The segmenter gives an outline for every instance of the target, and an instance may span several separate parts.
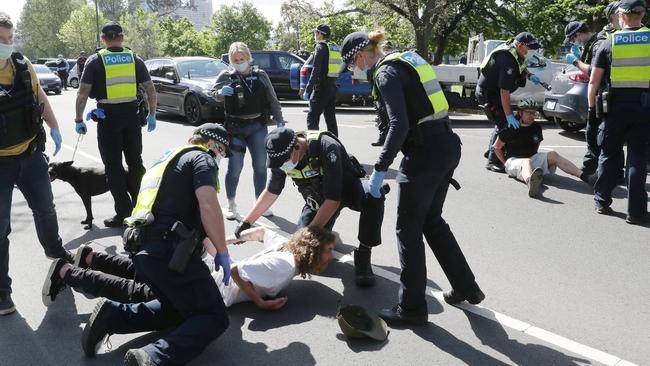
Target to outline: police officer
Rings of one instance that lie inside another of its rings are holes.
[[[67,61],[62,54],[59,54],[58,57],[56,64],[58,76],[61,80],[62,86],[67,92],[67,81],[69,73],[69,65]]]
[[[576,45],[580,45],[582,49],[581,55],[578,57],[572,53],[568,53],[565,58],[567,64],[573,65],[588,75],[590,73],[591,61],[593,57],[593,47],[598,38],[597,34],[593,33],[585,22],[577,21],[572,21],[567,24],[565,28],[565,37],[564,44],[565,46],[571,44]]]
[[[78,58],[76,63],[77,67],[77,75],[79,80],[80,80],[83,73],[83,71],[85,64],[87,60],[86,52],[85,51],[81,51]]]
[[[331,31],[329,26],[322,24],[317,27],[314,31],[314,38],[316,42],[313,61],[313,69],[309,80],[304,90],[299,91],[300,97],[309,101],[309,111],[307,117],[307,128],[311,130],[319,130],[319,125],[320,115],[324,114],[327,130],[338,137],[338,130],[335,111],[336,96],[338,88],[337,81],[341,59],[340,48],[334,43],[330,41]]]
[[[650,70],[647,66],[650,62],[650,29],[641,24],[646,12],[646,4],[644,0],[621,0],[617,9],[621,30],[613,33],[611,37],[603,41],[596,54],[589,86],[589,103],[590,113],[596,106],[596,94],[602,80],[609,80],[609,94],[603,101],[605,114],[598,170],[598,178],[595,185],[595,197],[596,211],[601,214],[611,214],[612,191],[616,184],[619,158],[623,144],[627,143],[627,171],[628,204],[626,221],[631,224],[642,224],[647,222],[647,204],[648,198],[645,186],[647,171],[646,159],[650,141]]]
[[[479,105],[484,106],[485,113],[489,121],[496,125],[491,135],[488,150],[486,169],[498,172],[504,172],[503,166],[494,153],[493,145],[499,132],[506,127],[519,128],[519,122],[514,116],[511,105],[511,93],[515,92],[519,87],[524,87],[528,77],[534,84],[540,84],[541,80],[535,75],[530,74],[527,69],[527,62],[529,55],[529,50],[537,50],[541,46],[530,32],[522,32],[516,36],[514,40],[498,47],[485,57],[480,68],[480,74],[476,90],[476,95]]]
[[[93,114],[98,123],[97,131],[98,147],[106,172],[109,189],[114,199],[115,216],[103,221],[106,227],[120,227],[124,218],[129,216],[145,169],[142,162],[142,139],[140,122],[138,116],[137,94],[138,84],[142,86],[147,95],[149,113],[146,119],[149,133],[156,128],[156,92],[144,62],[129,49],[122,46],[123,38],[122,28],[117,22],[109,21],[102,29],[101,40],[107,46],[88,58],[77,95],[75,120],[77,133],[85,134],[87,128],[82,118],[88,97],[96,99],[97,107]],[[124,170],[122,163],[122,153],[128,167],[128,175]]]
[[[297,227],[316,226],[331,230],[342,208],[347,207],[360,213],[358,239],[360,243],[358,249],[354,251],[355,277],[357,286],[373,286],[375,281],[370,262],[371,248],[381,244],[381,229],[384,211],[384,195],[387,189],[377,190],[371,197],[367,184],[363,184],[360,178],[365,176],[365,172],[357,160],[349,156],[345,148],[335,135],[330,132],[320,131],[296,132],[287,128],[277,128],[269,133],[266,139],[267,162],[271,172],[271,178],[266,189],[260,196],[255,205],[237,228],[235,235],[250,227],[277,199],[283,190],[287,175],[293,180],[305,201]]]
[[[125,220],[129,226],[125,232],[125,246],[131,254],[138,278],[149,286],[157,299],[146,303],[126,304],[105,300],[97,304],[82,334],[82,347],[87,357],[94,357],[97,347],[105,337],[111,334],[121,334],[174,328],[163,338],[142,348],[129,350],[125,357],[125,365],[184,365],[201,353],[206,346],[224,332],[229,324],[225,306],[218,287],[201,257],[199,247],[206,236],[216,246],[215,267],[224,271],[224,283],[228,285],[230,277],[230,261],[225,238],[223,217],[217,197],[219,189],[218,172],[218,160],[229,155],[228,134],[220,125],[208,123],[197,128],[189,141],[190,145],[168,150],[144,175],[140,192],[132,216]],[[176,261],[177,256],[185,257],[185,261]]]
[[[369,33],[357,32],[347,35],[342,45],[343,68],[353,69],[354,76],[372,74],[373,94],[381,103],[385,104],[390,123],[389,133],[369,180],[370,195],[377,197],[386,173],[400,149],[404,155],[396,180],[399,185],[397,216],[397,236],[401,266],[399,303],[391,309],[383,310],[379,315],[387,321],[421,324],[427,321],[427,306],[425,297],[426,275],[423,234],[453,287],[443,295],[446,302],[454,304],[467,300],[477,305],[485,296],[477,285],[473,274],[449,226],[441,216],[443,206],[450,183],[458,184],[451,178],[460,160],[461,144],[459,136],[452,132],[448,115],[448,104],[433,68],[418,53],[411,51],[393,53],[385,57],[378,46],[384,37],[383,31]]]
[[[0,316],[15,312],[15,306],[11,298],[11,279],[9,275],[9,241],[12,198],[14,186],[19,188],[33,213],[37,237],[47,256],[51,258],[62,258],[70,260],[71,256],[63,247],[59,232],[57,218],[48,171],[48,164],[44,154],[45,134],[42,124],[43,118],[50,129],[50,134],[55,144],[54,156],[60,151],[62,140],[57,121],[46,95],[39,83],[30,61],[13,48],[14,27],[10,18],[6,13],[0,12]]]

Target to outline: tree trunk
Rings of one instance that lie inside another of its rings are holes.
[[[447,44],[448,38],[449,37],[442,35],[440,35],[436,37],[436,47],[434,53],[433,61],[433,65],[437,65],[442,63],[445,49]]]
[[[430,29],[425,29],[428,27],[419,27],[414,25],[416,41],[416,46],[417,50],[420,54],[425,60],[429,61],[431,60],[428,46],[431,37],[431,33]]]

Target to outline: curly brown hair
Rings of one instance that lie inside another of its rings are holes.
[[[313,226],[309,226],[299,230],[292,235],[284,246],[284,250],[292,253],[294,257],[299,275],[303,278],[311,277],[319,265],[320,256],[324,246],[329,243],[335,242],[336,238],[334,234],[329,230]]]

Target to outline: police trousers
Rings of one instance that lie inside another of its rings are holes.
[[[310,130],[319,130],[319,121],[322,113],[324,116],[328,131],[338,136],[338,129],[336,117],[336,95],[339,87],[333,82],[328,80],[314,90],[309,101],[309,109],[307,117],[307,128]]]

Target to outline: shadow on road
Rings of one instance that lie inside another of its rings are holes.
[[[98,239],[109,237],[118,236],[117,241],[119,242],[119,238],[123,232],[123,228],[98,228],[93,225],[93,229],[86,231],[83,235],[72,240],[65,244],[64,247],[69,250],[73,250],[77,248],[84,243]],[[122,244],[121,243],[115,243],[116,244]]]

